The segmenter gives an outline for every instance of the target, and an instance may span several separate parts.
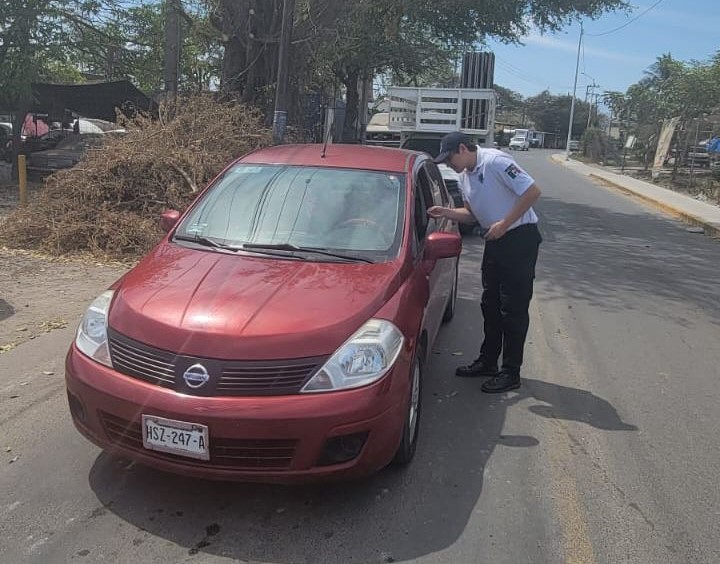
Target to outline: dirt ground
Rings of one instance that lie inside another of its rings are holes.
[[[42,334],[58,329],[77,326],[85,310],[92,300],[124,273],[129,267],[121,265],[104,265],[90,260],[74,259],[58,259],[32,253],[16,251],[0,248],[0,356],[21,343],[33,339]]]
[[[76,326],[90,302],[130,267],[119,264],[100,264],[95,259],[81,258],[55,258],[32,252],[12,250],[0,247],[0,356],[23,342],[34,339],[44,333],[70,326]],[[18,186],[0,181],[0,230],[4,218],[18,206]],[[42,187],[42,182],[29,182],[28,195],[31,200]]]

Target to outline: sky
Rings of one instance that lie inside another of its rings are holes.
[[[589,85],[596,84],[595,92],[614,91],[625,92],[628,87],[642,79],[644,70],[653,64],[658,56],[670,52],[674,58],[685,61],[696,60],[705,61],[720,50],[720,0],[660,0],[656,7],[657,0],[629,0],[634,8],[630,14],[620,13],[606,14],[596,20],[583,20],[585,34],[581,51],[577,88],[577,98],[584,99]],[[579,22],[555,34],[540,34],[536,30],[522,40],[525,45],[507,45],[494,41],[488,42],[488,48],[496,54],[495,83],[518,92],[527,97],[535,95],[546,89],[555,95],[572,94],[580,27]],[[621,30],[613,31],[649,9],[651,9]]]

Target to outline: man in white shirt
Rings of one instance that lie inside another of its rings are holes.
[[[456,369],[456,375],[463,377],[492,377],[481,386],[485,393],[500,393],[520,387],[520,375],[525,341],[529,325],[529,306],[532,296],[539,245],[542,240],[537,226],[538,218],[532,206],[542,193],[533,179],[507,154],[499,150],[479,148],[460,132],[454,132],[444,136],[436,163],[445,163],[461,175],[461,187],[465,204],[465,208],[447,208],[436,206],[429,209],[428,214],[435,218],[444,217],[454,221],[471,223],[477,220],[487,230],[484,235],[486,241],[482,266],[483,293],[481,303],[484,319],[484,337],[479,356],[472,364]],[[502,352],[502,367],[498,372],[498,361]]]

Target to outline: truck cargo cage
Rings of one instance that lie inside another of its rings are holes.
[[[390,129],[407,132],[445,133],[458,130],[470,135],[484,136],[491,144],[494,132],[496,97],[495,91],[491,89],[464,89],[391,87],[388,92],[390,99]]]

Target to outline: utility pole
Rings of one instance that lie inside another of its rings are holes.
[[[286,131],[288,111],[288,94],[289,70],[291,55],[290,47],[293,28],[293,23],[295,8],[295,0],[283,0],[283,14],[278,62],[278,71],[276,91],[275,106],[273,122],[273,140],[275,144],[279,144],[283,143]]]
[[[594,107],[597,105],[597,100],[599,95],[594,92],[595,88],[601,86],[593,82],[593,84],[588,86],[593,90],[589,97],[589,103],[590,105],[588,111],[588,120],[586,128],[589,128],[591,124],[593,112]]]
[[[164,53],[165,57],[164,70],[165,95],[167,100],[175,101],[177,96],[180,70],[181,36],[181,20],[182,7],[178,4],[180,0],[166,0],[165,7],[166,14],[165,27],[165,38]]]
[[[571,107],[566,148],[566,160],[569,160],[570,156],[570,143],[572,136],[573,123],[575,110],[577,85],[578,77],[580,56],[582,41],[584,30],[583,24],[581,21],[581,31],[578,44],[574,84],[573,95]]]

